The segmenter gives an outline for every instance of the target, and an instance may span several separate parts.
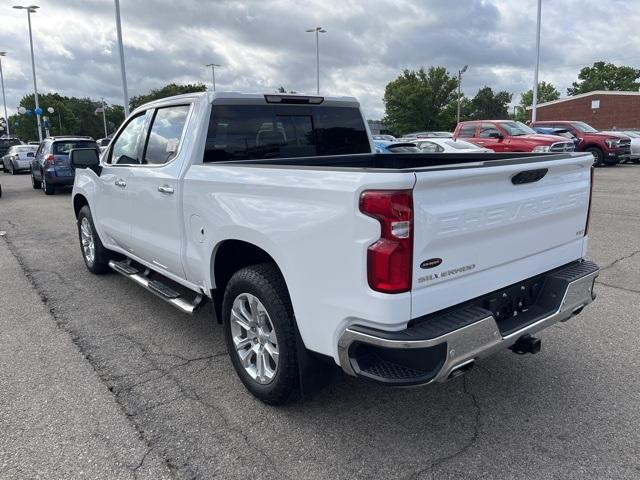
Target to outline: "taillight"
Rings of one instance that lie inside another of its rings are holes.
[[[45,163],[52,165],[53,165],[55,160],[54,161],[54,156],[53,154],[49,154],[45,156]]]
[[[370,190],[362,193],[360,199],[360,212],[379,220],[381,227],[380,239],[368,247],[367,258],[368,284],[374,290],[385,293],[399,293],[409,291],[411,287],[412,275],[413,213],[412,190]]]
[[[584,236],[587,236],[590,223],[590,219],[592,203],[593,190],[594,178],[594,166],[590,166],[590,188],[589,195],[588,210],[586,222],[584,232]]]

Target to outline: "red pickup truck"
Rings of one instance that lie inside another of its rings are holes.
[[[592,153],[595,158],[595,166],[609,165],[615,165],[625,158],[630,156],[631,141],[629,137],[621,134],[618,135],[600,132],[586,123],[579,121],[537,121],[532,123],[532,127],[543,127],[560,128],[565,129],[572,133],[579,141],[576,149],[579,151],[587,151]]]
[[[453,135],[456,139],[461,138],[496,152],[567,152],[575,150],[575,143],[561,136],[539,134],[521,122],[506,120],[480,120],[461,122],[457,125]]]

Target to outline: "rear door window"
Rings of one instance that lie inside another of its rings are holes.
[[[149,132],[149,136],[145,150],[143,163],[150,164],[165,164],[172,160],[178,152],[179,147],[190,106],[188,105],[174,105],[176,106],[163,107],[156,110]]]
[[[476,126],[476,124],[466,124],[461,127],[459,132],[458,137],[465,138],[471,138],[475,136]]]
[[[221,161],[278,158],[359,153],[370,153],[370,146],[363,120],[357,108],[344,107],[251,105],[239,105],[233,106],[213,105],[205,148],[204,162],[217,162]]]

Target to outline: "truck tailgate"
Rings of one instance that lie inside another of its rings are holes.
[[[427,314],[497,289],[580,258],[583,251],[590,193],[591,167],[593,160],[591,156],[574,154],[541,161],[504,162],[450,169],[417,171],[413,195],[414,209],[414,238],[412,296],[412,317]]]

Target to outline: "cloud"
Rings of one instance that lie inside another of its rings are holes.
[[[315,92],[315,36],[304,30],[321,24],[328,32],[320,35],[321,92],[358,96],[369,118],[382,117],[384,87],[404,69],[440,64],[453,73],[466,64],[470,66],[463,79],[462,91],[470,97],[484,85],[513,92],[516,103],[520,92],[531,88],[534,62],[536,0],[315,0],[179,1],[167,0],[123,1],[121,5],[129,95],[137,95],[170,82],[210,82],[210,71],[204,65],[213,61],[222,65],[216,72],[218,89],[241,91],[272,91],[281,86],[301,92]],[[122,103],[118,50],[116,44],[114,4],[112,0],[41,0],[39,12],[32,16],[38,85],[40,91],[80,97],[104,98],[111,103]],[[637,47],[640,42],[640,11],[631,0],[567,0],[563,2],[544,1],[540,79],[553,82],[563,93],[575,78],[580,68],[600,59],[638,67]],[[8,108],[13,112],[21,97],[33,91],[26,14],[6,4],[0,7],[0,49],[9,52],[3,61]]]

